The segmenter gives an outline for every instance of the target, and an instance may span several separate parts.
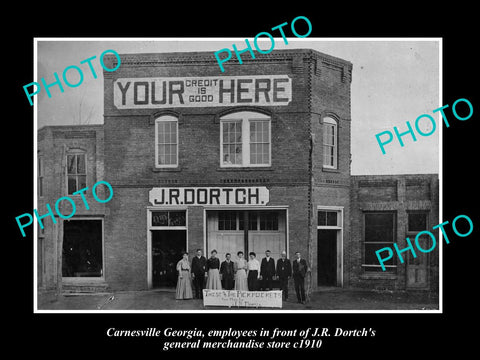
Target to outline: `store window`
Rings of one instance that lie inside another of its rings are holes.
[[[186,211],[151,211],[151,226],[153,227],[157,226],[160,227],[182,227],[186,226]]]
[[[218,214],[218,230],[224,231],[226,230],[230,230],[234,231],[237,230],[237,212],[235,211],[219,211]]]
[[[86,156],[84,152],[75,153],[67,154],[67,180],[68,194],[72,194],[86,187]]]
[[[157,168],[161,168],[178,167],[178,120],[176,117],[169,115],[163,115],[155,120],[155,140],[156,144],[155,149],[155,160]]]
[[[103,227],[102,220],[92,220],[69,220],[63,222],[64,230],[62,260],[62,277],[87,278],[97,278],[103,276]]]
[[[376,255],[376,251],[382,248],[387,247],[393,248],[393,244],[395,241],[396,226],[395,228],[396,218],[396,214],[393,212],[377,212],[373,213],[364,213],[364,259],[363,266],[366,272],[383,272]],[[386,272],[391,272],[396,271],[396,256],[394,256],[385,262]]]
[[[337,122],[333,118],[329,117],[325,117],[323,120],[323,167],[326,168],[337,169],[337,156],[338,152],[337,137]]]
[[[220,123],[220,131],[221,135],[220,142],[220,163],[221,167],[248,167],[271,166],[271,121],[270,117],[260,113],[243,111],[241,112],[232,113],[222,117]]]

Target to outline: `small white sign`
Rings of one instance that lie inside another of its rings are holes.
[[[268,291],[251,291],[229,290],[215,290],[203,289],[203,298],[204,306],[216,306],[239,307],[255,307],[282,308],[282,291],[278,290]]]
[[[266,205],[269,201],[269,190],[265,187],[175,187],[167,188],[154,188],[149,191],[149,201],[153,206],[178,205],[224,205],[241,206]]]

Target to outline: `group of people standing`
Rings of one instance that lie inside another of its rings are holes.
[[[300,252],[295,253],[295,258],[292,262],[288,259],[285,250],[281,254],[275,266],[275,261],[271,256],[270,250],[265,250],[265,257],[259,263],[254,252],[249,252],[249,261],[245,260],[243,251],[238,252],[236,261],[231,260],[231,254],[227,253],[223,262],[218,259],[216,250],[212,250],[210,258],[206,259],[202,254],[202,250],[198,249],[190,264],[187,252],[183,253],[182,259],[177,264],[178,278],[176,292],[176,299],[203,299],[203,289],[224,290],[264,291],[273,289],[273,281],[278,277],[280,289],[283,293],[283,299],[288,300],[288,280],[293,276],[298,303],[305,303],[305,276],[309,270],[306,260],[301,258]],[[195,294],[192,290],[192,281]]]

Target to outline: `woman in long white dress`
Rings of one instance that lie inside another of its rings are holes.
[[[220,260],[216,257],[217,253],[216,250],[212,250],[211,253],[211,257],[207,260],[207,264],[206,268],[208,272],[207,284],[206,288],[208,289],[215,290],[222,290],[220,275],[219,276]]]
[[[188,259],[188,253],[184,252],[181,260],[177,264],[176,268],[178,272],[178,277],[176,291],[176,299],[192,299],[193,297],[192,289],[191,284],[190,265]]]
[[[234,289],[237,290],[243,290],[247,291],[248,289],[248,285],[246,272],[247,268],[247,262],[243,257],[243,253],[244,252],[240,251],[237,254],[238,259],[235,263],[234,265],[235,273],[235,285]]]

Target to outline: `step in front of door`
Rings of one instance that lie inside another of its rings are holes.
[[[62,284],[62,293],[67,295],[70,294],[85,294],[108,293],[108,283],[85,283],[83,284]]]

